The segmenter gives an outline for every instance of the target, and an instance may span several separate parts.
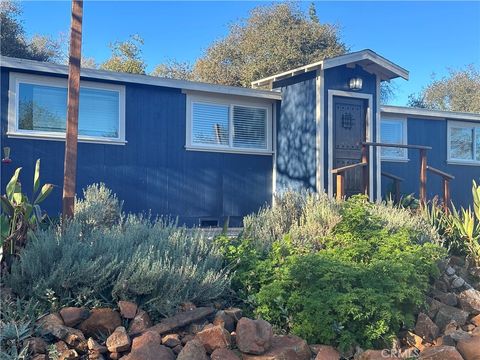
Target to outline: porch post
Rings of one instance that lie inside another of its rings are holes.
[[[362,168],[362,174],[363,190],[364,194],[368,196],[369,194],[369,160],[368,162],[369,156],[369,149],[367,145],[363,144],[362,145],[362,163],[367,164],[367,165]]]
[[[426,192],[427,174],[427,158],[426,149],[420,149],[420,189],[419,194],[420,202],[422,206],[426,204],[426,200],[427,196]]]

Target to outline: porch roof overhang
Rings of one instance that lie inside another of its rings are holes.
[[[125,83],[130,83],[174,88],[191,91],[198,91],[219,94],[249,97],[260,99],[277,100],[282,100],[282,93],[278,91],[265,90],[230,86],[199,82],[158,77],[154,76],[124,73],[102,70],[86,68],[81,68],[81,79],[92,79]],[[64,65],[24,59],[0,56],[0,67],[16,70],[29,71],[46,74],[55,74],[64,76],[68,75],[68,66]]]
[[[381,56],[369,49],[363,50],[323,60],[300,67],[278,74],[254,81],[251,84],[253,88],[263,88],[267,87],[271,89],[274,82],[303,73],[315,70],[323,69],[327,69],[343,65],[351,66],[358,65],[362,67],[365,71],[379,75],[381,80],[390,80],[399,77],[409,80],[409,72],[405,69]]]

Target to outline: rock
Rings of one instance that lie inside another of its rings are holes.
[[[238,321],[236,329],[236,341],[238,349],[243,353],[252,354],[262,354],[268,350],[271,346],[273,335],[273,331],[271,325],[267,322],[261,319],[257,320],[253,320],[243,317]]]
[[[423,344],[423,338],[416,334],[409,331],[408,331],[406,335],[405,336],[405,343],[409,345],[411,347],[413,347],[421,351],[422,350],[423,350],[425,346]]]
[[[202,343],[199,340],[195,339],[186,343],[182,350],[178,355],[177,360],[208,360],[208,355],[207,357],[206,351]]]
[[[461,340],[470,338],[471,336],[470,334],[461,329],[458,329],[447,335],[451,338],[456,342],[460,341]]]
[[[131,350],[130,354],[121,359],[126,360],[174,360],[175,356],[172,351],[172,350],[162,345],[161,344],[161,339],[159,334],[153,331],[148,331],[143,334],[133,339]]]
[[[200,307],[194,309],[190,311],[181,312],[169,318],[164,319],[160,323],[149,328],[148,331],[154,331],[161,335],[170,332],[175,329],[185,326],[195,321],[200,320],[204,318],[213,313],[214,313],[215,309],[210,307]]]
[[[122,325],[120,314],[118,312],[108,308],[98,308],[91,311],[89,318],[85,320],[80,324],[79,328],[86,336],[91,337],[96,337],[100,334],[106,335],[110,335],[116,328]]]
[[[128,334],[131,336],[139,334],[146,331],[149,328],[153,325],[149,316],[148,313],[142,310],[138,310],[137,314],[133,319],[130,324],[128,330]]]
[[[469,316],[468,312],[462,310],[457,308],[446,305],[443,305],[438,311],[435,318],[435,322],[438,327],[442,331],[449,322],[453,320],[459,325],[461,326],[465,324]]]
[[[116,328],[114,332],[107,338],[106,342],[106,346],[109,352],[122,352],[126,351],[130,348],[131,342],[130,338],[127,333],[125,328],[122,326]]]
[[[31,360],[47,360],[47,355],[45,354],[36,354],[32,356]]]
[[[468,312],[476,315],[480,313],[480,291],[473,289],[468,289],[461,292],[458,297],[460,308]]]
[[[78,354],[75,350],[71,349],[69,349],[64,351],[59,355],[58,360],[74,360],[79,359],[79,355]]]
[[[63,340],[69,346],[81,351],[86,351],[88,347],[87,344],[86,340],[83,333],[79,330],[74,328],[65,327],[66,335],[65,335],[60,339]]]
[[[119,301],[118,304],[120,311],[121,316],[126,319],[134,319],[137,313],[138,306],[135,303],[127,301]]]
[[[326,345],[318,345],[315,347],[316,355],[315,360],[338,360],[340,359],[340,355],[339,353],[334,347]]]
[[[60,354],[61,353],[69,349],[67,345],[64,341],[58,341],[54,343],[55,351]]]
[[[183,337],[182,337],[181,341],[182,345],[184,345],[188,342],[194,339],[195,337],[195,335],[191,334],[187,334]]]
[[[214,351],[211,355],[211,360],[240,360],[240,359],[232,350],[224,348],[219,348]]]
[[[462,339],[458,341],[457,345],[457,349],[465,360],[480,360],[480,335],[475,335],[468,338]]]
[[[109,354],[109,358],[112,360],[118,360],[123,356],[119,353],[117,352],[113,352]]]
[[[427,316],[428,316],[432,319],[434,319],[438,312],[438,311],[444,304],[432,298],[427,298],[428,309]]]
[[[183,346],[182,345],[178,345],[173,348],[172,349],[173,353],[177,355],[180,353],[183,348]]]
[[[213,321],[214,326],[215,325],[219,325],[225,328],[229,333],[235,330],[235,319],[229,315],[227,315],[225,311],[221,310],[217,312]]]
[[[88,360],[105,360],[105,356],[103,356],[100,352],[93,350],[89,350],[88,353]]]
[[[475,316],[469,321],[472,323],[472,324],[478,327],[480,327],[480,314]]]
[[[64,325],[63,319],[62,318],[59,314],[55,313],[51,313],[43,317],[37,321],[37,324],[42,334],[46,334],[50,333],[52,328],[59,325]]]
[[[211,325],[206,319],[201,319],[203,320],[196,321],[188,325],[187,330],[188,332],[192,334],[196,334],[201,331],[208,326]]]
[[[210,354],[215,350],[221,348],[228,348],[231,346],[231,342],[230,333],[220,325],[209,327],[196,334],[196,338],[202,343],[206,351]]]
[[[173,348],[179,345],[181,345],[181,342],[178,334],[169,334],[161,338],[161,340],[162,344],[168,347]]]
[[[357,360],[380,360],[390,358],[398,358],[395,356],[391,355],[389,350],[383,349],[385,350],[367,350],[360,354],[360,355]]]
[[[233,318],[235,321],[236,322],[242,318],[243,314],[242,310],[238,308],[230,308],[224,310],[225,314]]]
[[[448,266],[445,271],[445,273],[449,276],[453,276],[455,273],[455,269],[453,267],[449,266]]]
[[[245,354],[241,355],[243,360],[311,360],[311,352],[307,343],[300,338],[292,335],[287,335],[285,336],[274,336],[269,350],[261,355]]]
[[[459,352],[453,346],[442,345],[430,347],[421,352],[419,358],[421,360],[463,360],[463,359]]]
[[[456,306],[458,302],[457,297],[454,293],[449,293],[439,292],[433,297],[442,303],[451,306]]]
[[[102,353],[106,353],[107,351],[107,347],[99,344],[92,338],[90,337],[87,341],[87,343],[88,349],[97,352]]]
[[[87,309],[79,307],[66,307],[60,310],[60,314],[63,320],[65,325],[69,327],[74,327],[89,317],[90,313]]]
[[[453,278],[452,283],[451,281],[451,286],[453,289],[457,289],[463,287],[465,284],[466,283],[464,279],[458,276],[454,275]]]
[[[28,339],[24,342],[24,346],[28,346],[30,353],[35,354],[45,354],[47,350],[47,343],[42,338],[38,337],[33,337]]]
[[[420,313],[418,316],[414,332],[419,336],[425,340],[431,342],[438,337],[439,333],[439,329],[437,325],[424,313]]]

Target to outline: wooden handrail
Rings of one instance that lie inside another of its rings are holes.
[[[386,172],[381,172],[381,175],[384,176],[393,180],[400,181],[400,182],[404,181],[404,179],[400,177],[390,173]]]
[[[455,178],[453,175],[447,173],[435,168],[431,166],[427,166],[427,170],[433,173],[434,174],[442,177],[443,187],[443,207],[445,212],[448,213],[449,209],[450,199],[450,189],[449,182]]]
[[[363,163],[362,162],[354,164],[353,164],[338,168],[332,170],[332,174],[339,174],[344,172],[348,170],[354,169],[358,167],[362,167],[367,166],[367,163]]]
[[[400,202],[401,193],[400,190],[400,182],[404,181],[404,179],[400,177],[390,173],[386,172],[381,172],[381,175],[391,179],[393,180],[393,182],[395,189],[395,202],[398,203]]]
[[[452,175],[448,173],[442,171],[431,166],[427,166],[427,170],[431,171],[433,173],[449,180],[453,180],[455,177]]]
[[[431,150],[432,148],[433,147],[418,145],[413,145],[399,144],[383,143],[363,142],[362,144],[367,146],[378,147],[390,147],[399,148],[412,149],[427,150]]]

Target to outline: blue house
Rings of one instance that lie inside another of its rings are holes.
[[[187,225],[216,226],[229,219],[232,226],[241,225],[243,216],[271,203],[273,194],[288,189],[306,189],[326,192],[333,197],[343,188],[346,195],[367,191],[372,201],[384,198],[392,191],[393,179],[401,178],[401,193],[419,195],[420,173],[428,168],[426,187],[427,198],[442,194],[444,184],[438,171],[454,176],[449,182],[451,199],[458,205],[468,206],[471,200],[470,187],[473,179],[480,180],[480,114],[472,114],[380,105],[380,83],[399,77],[408,80],[408,71],[370,50],[363,50],[311,64],[253,82],[250,89],[82,68],[80,99],[77,192],[94,182],[104,182],[125,202],[125,210],[174,216]],[[0,61],[1,89],[1,147],[10,147],[12,163],[2,163],[0,175],[3,190],[15,168],[22,166],[22,178],[27,184],[33,175],[33,164],[38,157],[42,160],[42,180],[59,186],[44,206],[51,213],[59,212],[63,174],[67,73],[67,66],[3,57]],[[399,145],[404,147],[379,147],[378,143]],[[428,156],[422,166],[421,151]],[[422,145],[422,151],[410,145]],[[364,161],[365,166],[354,165]]]

